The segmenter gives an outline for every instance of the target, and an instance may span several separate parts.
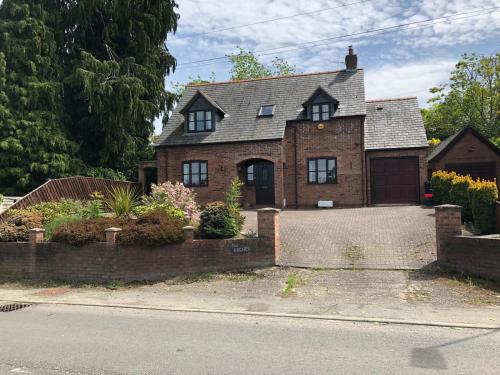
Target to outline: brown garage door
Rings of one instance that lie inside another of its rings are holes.
[[[419,201],[419,162],[417,157],[405,157],[401,158],[381,158],[371,159],[370,166],[372,204],[405,203],[415,203]]]
[[[446,164],[445,169],[449,171],[454,171],[459,174],[464,175],[469,175],[475,179],[479,178],[489,180],[494,180],[496,177],[496,162],[483,162],[481,163],[468,163]]]

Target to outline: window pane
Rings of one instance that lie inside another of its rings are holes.
[[[204,111],[199,111],[197,112],[196,113],[196,130],[199,131],[203,131],[204,129]]]
[[[309,182],[313,183],[316,182],[316,173],[314,172],[309,172]]]
[[[200,169],[201,173],[207,173],[207,163],[205,162],[201,163],[200,164]]]
[[[200,185],[205,186],[208,184],[208,175],[206,174],[201,174],[200,177]]]
[[[201,163],[196,162],[192,162],[191,165],[191,173],[194,174],[198,174],[199,172],[199,164]]]
[[[312,112],[315,113],[319,113],[320,111],[320,106],[318,105],[313,105],[312,108]]]
[[[329,112],[329,105],[327,104],[323,104],[322,107],[322,112]]]
[[[205,130],[212,130],[212,120],[206,120],[205,123]]]
[[[317,161],[318,167],[318,171],[326,171],[326,159],[318,159]]]
[[[195,121],[195,113],[191,112],[189,114],[189,122],[191,122]]]
[[[212,112],[210,111],[206,111],[205,114],[205,119],[207,120],[211,120],[212,118]]]
[[[183,177],[183,183],[185,186],[189,186],[190,184],[189,179],[189,175],[185,174]]]
[[[260,110],[260,116],[269,116],[273,115],[274,106],[272,105],[265,105],[267,106],[262,106]]]
[[[321,183],[326,183],[326,172],[318,172],[318,181],[316,182]]]
[[[320,116],[319,113],[313,113],[312,119],[314,120],[312,121],[318,121],[320,120]]]
[[[192,186],[198,186],[200,183],[200,178],[199,174],[193,174],[191,177]]]
[[[334,159],[329,159],[328,162],[328,170],[330,171],[334,171],[336,168],[336,160]]]
[[[252,174],[254,173],[254,165],[251,165],[247,167],[247,173]]]
[[[316,171],[316,165],[315,160],[309,160],[308,165],[308,169],[310,172],[315,171]]]

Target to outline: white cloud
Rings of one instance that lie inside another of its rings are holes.
[[[438,85],[447,81],[456,62],[455,60],[440,60],[433,59],[417,63],[412,63],[401,66],[394,64],[387,64],[365,71],[365,79],[366,95],[368,99],[372,99],[393,98],[409,96],[417,96],[419,100],[420,106],[425,106],[428,99],[433,95],[428,92],[430,88]]]

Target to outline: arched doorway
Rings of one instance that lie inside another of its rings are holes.
[[[245,182],[246,188],[246,195],[253,195],[250,200],[254,204],[259,206],[264,205],[268,205],[275,206],[275,184],[274,177],[275,173],[274,168],[274,163],[263,159],[253,159],[251,160],[247,160],[241,163],[240,174],[240,178]]]

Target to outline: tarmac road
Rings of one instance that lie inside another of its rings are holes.
[[[433,373],[448,374],[500,374],[500,330],[458,329],[435,327],[342,322],[270,317],[240,316],[231,315],[54,305],[38,305],[7,313],[0,313],[0,374],[63,374],[72,373],[95,374],[425,374]]]

